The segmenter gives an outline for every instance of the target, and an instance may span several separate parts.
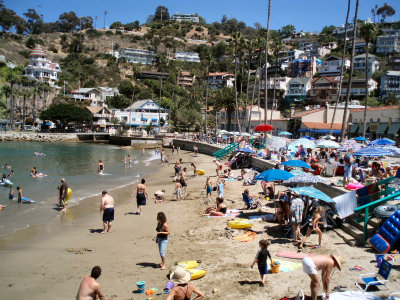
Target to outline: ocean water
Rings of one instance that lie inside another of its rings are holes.
[[[136,182],[146,173],[151,172],[152,165],[159,157],[154,150],[147,150],[143,155],[141,151],[121,148],[113,145],[77,143],[33,143],[1,142],[0,147],[0,172],[8,174],[13,169],[15,174],[9,178],[13,183],[15,196],[13,202],[8,199],[10,187],[0,186],[0,204],[9,206],[0,211],[0,236],[12,233],[19,229],[25,228],[29,226],[47,222],[61,214],[57,209],[59,192],[57,188],[60,184],[61,178],[65,178],[68,185],[72,190],[72,195],[68,205],[76,205],[85,198],[100,194],[104,190],[110,191]],[[23,190],[23,196],[35,200],[36,204],[17,204],[17,186],[21,186]],[[132,157],[132,168],[123,167],[123,157],[129,153]],[[34,165],[38,171],[47,175],[46,177],[34,178],[30,175],[30,171]],[[97,174],[97,167],[100,158],[105,166],[104,176]],[[45,153],[46,156],[38,157],[34,155],[34,151]],[[6,163],[11,166],[11,169],[2,168]]]

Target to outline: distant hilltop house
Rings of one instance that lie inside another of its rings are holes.
[[[318,70],[319,75],[322,76],[339,76],[341,72],[342,59],[338,57],[334,56],[331,56],[322,61],[321,65],[319,65]],[[345,58],[344,63],[344,70],[350,68],[350,60],[347,58]]]
[[[195,52],[189,52],[181,51],[177,51],[175,54],[175,59],[179,61],[191,62],[195,62],[197,63],[201,62],[200,59],[199,54]]]
[[[17,65],[14,64],[14,63],[7,61],[6,57],[4,55],[0,55],[0,62],[4,63],[5,65],[6,63],[6,66],[12,69],[14,69]]]
[[[180,13],[176,13],[172,15],[171,19],[174,20],[178,22],[185,21],[190,21],[195,23],[199,23],[199,17],[197,15],[193,14],[186,14]]]
[[[131,63],[138,64],[148,65],[152,65],[155,60],[156,56],[155,52],[147,50],[136,49],[130,48],[122,48],[117,52],[113,52],[112,54],[116,57],[121,60],[124,60]]]
[[[209,73],[208,76],[207,81],[208,79],[208,85],[211,90],[215,90],[220,89],[224,87],[228,87],[232,88],[234,86],[235,76],[234,74],[227,72],[218,72],[214,73]]]
[[[380,95],[381,99],[383,99],[388,98],[391,94],[395,96],[396,98],[400,99],[400,71],[387,71],[386,75],[381,76],[380,81]]]
[[[134,103],[130,106],[122,110],[118,109],[111,109],[111,110],[116,118],[127,125],[135,127],[144,127],[148,125],[159,126],[159,118],[161,118],[165,121],[167,121],[169,117],[169,109],[161,108],[154,100],[150,99],[146,99],[144,100],[139,100]]]
[[[387,54],[395,52],[400,52],[400,29],[382,29],[383,35],[378,36],[376,40],[376,53],[382,53]]]
[[[96,88],[80,88],[78,89],[73,91],[67,96],[70,98],[76,101],[80,101],[82,102],[86,100],[90,101],[90,106],[103,106],[104,104],[105,98],[104,100],[102,91]]]
[[[48,59],[46,54],[40,45],[37,45],[32,51],[30,55],[29,61],[29,65],[25,69],[25,75],[36,79],[41,81],[47,82],[50,86],[55,86],[55,84],[58,80],[58,74],[61,70],[58,63],[54,63]]]

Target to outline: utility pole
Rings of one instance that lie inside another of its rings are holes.
[[[106,9],[104,12],[104,31],[106,28],[106,16],[108,12],[107,11]]]
[[[95,16],[95,29],[97,29],[97,22],[98,16]]]
[[[162,74],[160,77],[160,88],[159,103],[159,118],[158,122],[159,128],[159,134],[161,130],[161,123],[160,125],[161,115],[161,105],[162,89]]]

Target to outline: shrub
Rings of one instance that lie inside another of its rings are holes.
[[[204,30],[203,27],[199,26],[198,25],[195,29],[196,31],[201,32]]]
[[[24,50],[20,50],[22,51],[18,51],[19,54],[26,58],[29,58],[30,54],[30,51]]]
[[[97,38],[102,36],[102,33],[98,31],[95,29],[91,29],[93,28],[89,29],[86,31],[86,35],[91,39]]]
[[[108,30],[107,32],[106,30],[106,35],[110,36],[114,34],[112,31]]]
[[[53,46],[50,46],[48,49],[48,50],[53,52],[54,53],[58,53],[58,49]]]

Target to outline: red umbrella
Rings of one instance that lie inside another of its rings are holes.
[[[254,130],[257,132],[263,132],[272,131],[274,129],[272,125],[264,124],[256,126]]]

